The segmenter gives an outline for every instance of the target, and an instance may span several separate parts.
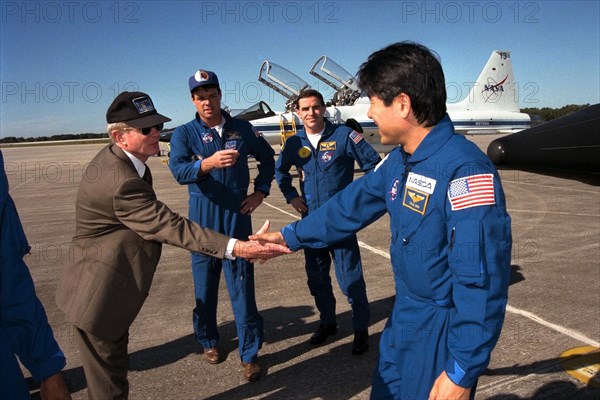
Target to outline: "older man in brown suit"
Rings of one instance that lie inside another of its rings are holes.
[[[56,297],[57,304],[75,326],[76,335],[88,386],[89,399],[124,399],[128,397],[129,386],[127,378],[128,361],[127,348],[130,327],[147,297],[160,256],[162,242],[189,250],[221,258],[233,258],[237,256],[255,259],[266,259],[289,251],[284,246],[269,247],[233,239],[209,229],[203,228],[172,211],[156,198],[149,169],[144,163],[149,157],[158,153],[159,135],[164,123],[171,120],[157,112],[149,95],[139,92],[122,92],[113,102],[107,111],[108,133],[114,142],[101,150],[90,163],[83,175],[76,201],[76,232],[71,244],[71,262],[63,268]]]

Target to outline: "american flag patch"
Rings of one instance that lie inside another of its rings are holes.
[[[454,180],[449,184],[448,195],[451,204],[452,210],[459,210],[477,206],[487,205],[491,205],[495,204],[493,174],[480,174]]]
[[[355,144],[358,144],[363,138],[362,134],[356,131],[352,131],[349,136]]]

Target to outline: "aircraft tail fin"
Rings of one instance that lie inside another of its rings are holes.
[[[458,104],[470,110],[492,110],[518,112],[520,111],[517,94],[516,85],[513,72],[511,59],[509,51],[504,51],[494,50],[485,66],[471,90],[468,96]]]

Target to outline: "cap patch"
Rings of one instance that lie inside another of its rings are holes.
[[[155,109],[151,100],[148,96],[142,96],[144,97],[139,97],[132,99],[132,103],[133,103],[139,115],[149,112],[151,112],[155,111]]]
[[[203,82],[208,80],[209,78],[209,76],[207,72],[202,70],[200,70],[196,72],[195,76],[195,80],[198,82]]]
[[[215,73],[210,71],[199,69],[191,76],[189,78],[188,82],[190,91],[194,91],[198,87],[206,85],[219,85],[218,79]]]

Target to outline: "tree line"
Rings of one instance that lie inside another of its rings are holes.
[[[547,107],[539,108],[527,108],[521,109],[521,112],[540,117],[542,121],[547,122],[570,114],[576,112],[591,105],[589,103],[580,105],[572,104],[564,106],[560,108],[551,108]]]
[[[70,140],[87,139],[108,138],[107,133],[82,133],[78,134],[60,134],[49,136],[30,137],[26,138],[22,137],[15,137],[13,136],[4,138],[0,138],[0,143],[11,143],[32,142],[51,141]]]
[[[0,138],[0,143],[13,143],[30,142],[49,141],[70,140],[85,139],[106,138],[108,137],[106,133],[81,133],[79,134],[63,134],[48,136],[43,136],[30,138],[18,137],[12,137]],[[568,115],[572,113],[580,110],[589,106],[591,104],[587,104],[577,105],[573,104],[567,105],[560,108],[551,108],[547,107],[539,108],[527,108],[521,109],[521,112],[537,116],[543,121],[545,122]]]

